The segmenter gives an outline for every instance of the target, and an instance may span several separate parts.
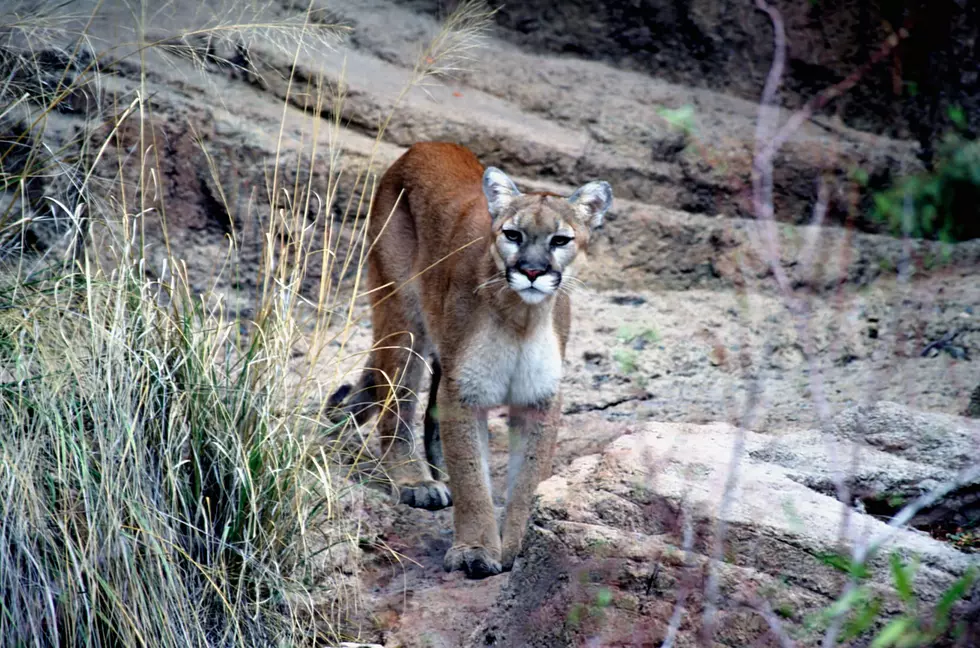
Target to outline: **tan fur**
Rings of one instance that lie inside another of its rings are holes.
[[[403,503],[432,509],[454,504],[455,540],[445,559],[446,570],[463,569],[470,577],[483,577],[510,567],[518,552],[537,483],[549,475],[560,416],[560,378],[571,319],[567,280],[572,263],[586,252],[590,238],[612,198],[607,183],[591,183],[570,198],[546,193],[520,194],[500,170],[484,168],[468,149],[449,143],[416,143],[388,169],[380,181],[370,215],[368,272],[375,346],[354,402],[364,406],[357,416],[362,421],[392,395],[396,403],[381,411],[379,423],[385,464]],[[502,535],[495,519],[488,469],[487,408],[509,404],[512,452]],[[418,451],[412,427],[423,361],[430,353],[436,357],[430,405],[426,417],[426,462]],[[441,470],[443,453],[452,491],[451,499],[444,483],[433,477],[433,468]]]

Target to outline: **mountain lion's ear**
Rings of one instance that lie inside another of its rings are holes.
[[[493,219],[497,218],[500,214],[513,199],[520,195],[520,191],[505,173],[496,167],[488,167],[485,171],[482,184],[483,190],[488,202],[489,211]]]
[[[568,199],[577,209],[584,223],[592,230],[598,228],[602,223],[605,212],[611,207],[613,198],[610,183],[603,181],[593,181],[581,187],[573,194]]]

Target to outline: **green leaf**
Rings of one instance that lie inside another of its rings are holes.
[[[878,635],[871,644],[870,648],[887,648],[896,645],[912,624],[912,619],[909,617],[900,617],[890,622]]]
[[[933,645],[928,636],[915,627],[901,636],[896,643],[896,648],[922,648]]]
[[[859,611],[856,617],[846,625],[840,641],[845,642],[862,634],[872,626],[880,611],[882,604],[880,597],[875,597],[865,603]]]
[[[903,564],[900,556],[896,553],[892,553],[890,557],[890,565],[893,579],[900,598],[907,604],[913,603],[914,595],[912,589],[911,575],[909,571]]]
[[[850,174],[852,179],[857,183],[862,186],[867,186],[870,178],[868,172],[864,169],[860,167],[853,167]]]
[[[873,197],[874,204],[876,212],[882,217],[888,217],[894,212],[894,202],[888,194],[884,193],[876,193]]]
[[[967,122],[965,114],[962,108],[957,105],[950,105],[947,110],[950,121],[959,129],[965,129],[967,125]]]
[[[817,554],[818,560],[845,573],[846,573],[859,580],[865,579],[869,576],[869,572],[866,566],[862,563],[854,563],[849,557],[836,553]]]
[[[890,507],[897,508],[901,508],[906,503],[907,499],[905,496],[899,493],[891,494],[887,497],[887,502]]]
[[[831,618],[838,617],[847,613],[856,606],[864,603],[867,599],[868,590],[864,587],[860,587],[852,590],[836,601],[826,609],[826,615]]]
[[[694,118],[695,114],[694,106],[690,104],[686,104],[676,109],[662,108],[658,109],[658,114],[667,121],[670,125],[683,131],[689,134],[694,132],[695,128],[695,122]]]
[[[622,326],[617,331],[616,337],[619,342],[624,343],[630,343],[637,339],[642,339],[649,343],[656,343],[660,341],[660,336],[656,329],[652,328],[644,328],[632,326]]]
[[[598,591],[596,599],[596,604],[600,607],[604,607],[608,606],[612,602],[613,596],[612,591],[608,588],[603,588]]]
[[[638,368],[636,352],[617,350],[613,354],[613,358],[619,365],[621,371],[626,374],[631,374],[637,371]]]
[[[935,616],[937,621],[941,620],[945,621],[948,617],[953,605],[965,596],[976,579],[978,570],[975,566],[971,566],[967,571],[948,588],[944,593],[936,607]]]
[[[849,572],[850,562],[849,558],[835,553],[831,553],[827,554],[819,554],[817,557],[820,561],[843,572],[847,573]]]

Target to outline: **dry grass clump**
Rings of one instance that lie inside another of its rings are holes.
[[[262,341],[278,335],[275,320],[260,322],[252,343],[239,338],[237,322],[195,299],[176,280],[168,285],[143,281],[129,268],[105,276],[96,271],[42,277],[28,285],[7,282],[0,290],[0,425],[6,431],[0,443],[0,635],[5,645],[273,645],[297,631],[296,614],[287,601],[293,593],[307,591],[303,581],[317,527],[339,523],[323,513],[336,491],[312,452],[309,430],[291,416],[274,413],[284,397],[276,359]],[[161,293],[172,292],[169,306],[158,306]]]

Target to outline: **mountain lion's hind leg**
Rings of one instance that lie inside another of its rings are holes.
[[[376,347],[372,355],[377,364],[374,371],[376,390],[381,408],[378,426],[384,466],[400,502],[418,508],[437,510],[452,505],[449,488],[442,482],[435,480],[421,452],[421,444],[416,442],[413,426],[418,399],[417,392],[424,369],[423,365],[425,337],[424,331],[395,316],[390,309],[384,318],[374,317]],[[404,332],[416,328],[411,337]]]
[[[436,478],[444,482],[448,478],[440,434],[438,418],[437,398],[438,390],[441,379],[441,366],[437,357],[432,359],[432,375],[428,401],[424,417],[424,441],[426,458]]]

